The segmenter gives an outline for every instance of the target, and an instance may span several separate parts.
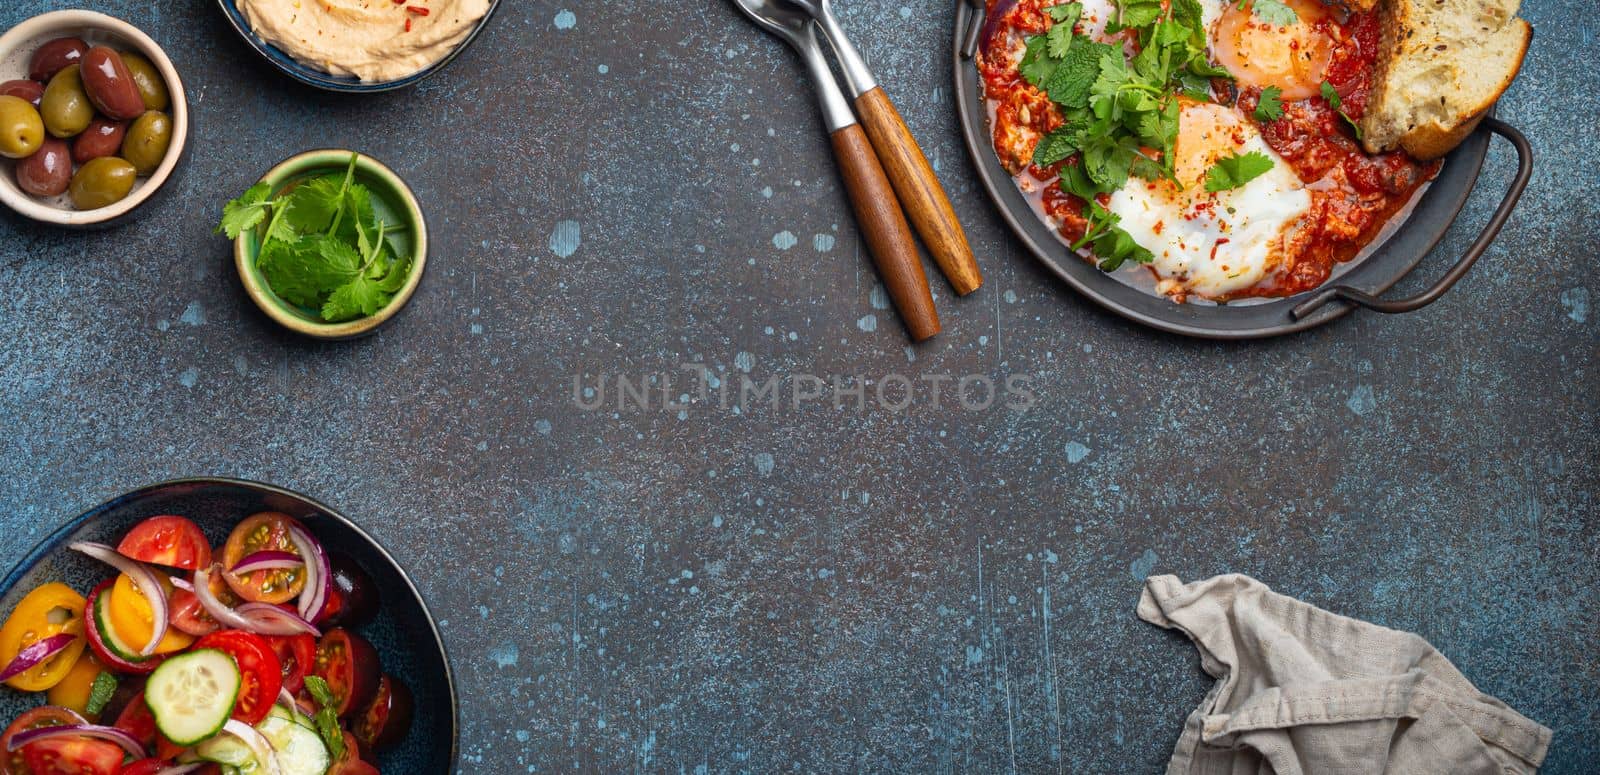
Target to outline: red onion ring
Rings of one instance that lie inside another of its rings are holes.
[[[87,737],[110,741],[117,744],[134,757],[141,758],[147,754],[143,744],[127,732],[116,727],[100,726],[87,723],[35,728],[17,732],[10,740],[7,747],[9,751],[14,751],[28,744],[42,740],[65,736]]]
[[[305,563],[301,556],[286,551],[270,550],[264,550],[253,553],[244,558],[229,571],[236,576],[260,570],[291,569],[302,567]]]
[[[297,524],[291,524],[288,529],[291,540],[305,561],[306,575],[305,584],[298,601],[298,608],[301,619],[311,619],[320,614],[328,596],[328,587],[332,581],[332,574],[327,555],[320,544],[303,528]]]
[[[193,591],[204,609],[222,625],[236,629],[252,630],[253,623],[221,602],[210,589],[210,574],[208,569],[196,569],[192,583]],[[213,568],[221,568],[214,564]]]
[[[151,639],[140,650],[140,656],[151,656],[167,633],[169,624],[169,610],[167,592],[156,574],[142,563],[126,558],[111,547],[101,544],[89,542],[77,542],[69,545],[69,548],[106,563],[128,575],[140,592],[144,595],[152,610],[153,628]]]
[[[76,641],[79,636],[68,633],[61,633],[40,640],[22,649],[18,654],[0,673],[0,683],[8,680],[44,662]]]
[[[169,580],[173,585],[175,587],[192,593],[195,589],[189,580],[179,577],[174,576],[169,578]]]
[[[251,749],[257,761],[265,765],[265,769],[269,775],[281,775],[281,769],[274,752],[269,743],[256,729],[236,719],[229,719],[224,725],[223,730],[237,737]]]
[[[316,637],[321,637],[320,631],[311,623],[291,612],[272,604],[263,602],[250,602],[242,605],[235,609],[236,613],[248,620],[250,625],[247,629],[258,634],[278,636],[282,636],[306,633]]]
[[[204,762],[194,762],[194,763],[178,765],[162,769],[156,772],[155,775],[186,775],[203,767],[208,763]]]

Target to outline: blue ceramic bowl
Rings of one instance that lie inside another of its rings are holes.
[[[285,52],[270,44],[254,33],[233,0],[218,0],[218,4],[229,22],[250,47],[275,67],[295,80],[314,87],[330,91],[346,93],[375,93],[398,89],[413,85],[441,70],[472,44],[486,27],[498,9],[501,0],[493,0],[488,11],[471,32],[457,47],[443,58],[421,71],[403,78],[380,82],[364,82],[354,77],[335,76],[299,62]]]
[[[371,537],[350,520],[322,504],[290,491],[254,482],[215,478],[173,480],[132,491],[75,517],[31,550],[0,584],[0,615],[8,615],[23,596],[40,584],[58,580],[84,593],[116,572],[108,566],[65,548],[80,539],[116,545],[128,529],[143,519],[158,514],[179,514],[192,520],[219,546],[236,523],[253,513],[275,509],[300,519],[325,547],[353,558],[374,580],[380,602],[378,619],[358,630],[376,646],[385,671],[403,678],[415,696],[415,717],[409,733],[399,747],[378,756],[382,772],[449,773],[457,757],[458,733],[457,703],[452,674],[441,637],[419,593],[391,556]],[[0,725],[5,725],[26,710],[44,703],[43,694],[23,693],[0,685]]]

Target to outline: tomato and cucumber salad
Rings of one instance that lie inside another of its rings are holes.
[[[42,694],[48,702],[15,718],[0,739],[0,775],[153,775],[173,767],[201,775],[247,775],[259,772],[306,775],[378,773],[373,754],[397,745],[410,731],[412,694],[400,677],[385,673],[374,646],[354,630],[377,615],[377,589],[368,576],[349,558],[328,554],[300,521],[279,512],[260,512],[241,521],[215,551],[202,529],[183,516],[161,515],[140,522],[115,546],[80,541],[69,548],[103,562],[114,572],[85,595],[54,581],[30,590],[0,627],[0,681],[18,690]]]

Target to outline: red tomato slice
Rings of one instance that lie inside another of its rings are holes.
[[[22,748],[24,760],[32,775],[117,775],[121,770],[123,751],[117,744],[106,741],[84,738],[53,738],[30,743]]]
[[[286,602],[298,596],[304,587],[306,572],[304,568],[259,570],[241,575],[232,574],[232,568],[249,555],[266,550],[297,552],[288,531],[290,526],[299,524],[291,516],[277,512],[263,512],[252,516],[239,523],[230,534],[222,551],[223,577],[234,592],[246,600],[278,604]]]
[[[212,554],[210,544],[197,525],[182,516],[164,515],[149,518],[135,526],[123,539],[117,548],[118,552],[133,559],[148,563],[191,570],[210,566]]]
[[[304,686],[304,680],[315,664],[316,648],[316,639],[309,634],[301,633],[289,636],[267,636],[266,639],[278,658],[283,675],[282,688],[287,690],[291,695],[298,695]]]
[[[241,673],[241,684],[232,717],[253,726],[265,719],[277,699],[283,680],[282,668],[272,647],[260,636],[240,630],[223,630],[203,637],[195,643],[194,649],[214,648],[229,654],[235,661]]]
[[[154,775],[166,766],[166,762],[159,759],[147,758],[126,764],[121,771],[121,775]]]
[[[365,708],[376,692],[381,672],[381,666],[376,651],[366,639],[343,628],[336,628],[326,632],[317,646],[314,673],[326,681],[333,696],[340,716],[347,716]]]
[[[26,775],[28,771],[22,750],[11,751],[10,746],[11,738],[19,732],[42,727],[59,726],[81,723],[81,719],[67,709],[54,706],[43,706],[27,711],[15,719],[0,738],[0,770],[1,775]]]
[[[379,770],[362,758],[361,751],[357,742],[350,732],[344,731],[343,736],[345,747],[343,755],[331,765],[326,775],[380,775]]]

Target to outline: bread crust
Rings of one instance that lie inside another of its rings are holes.
[[[1466,139],[1477,127],[1518,75],[1532,38],[1532,27],[1524,19],[1512,18],[1506,24],[1518,29],[1515,54],[1495,85],[1475,104],[1459,108],[1453,116],[1418,121],[1396,136],[1392,127],[1384,126],[1384,112],[1381,108],[1388,99],[1401,99],[1387,94],[1391,67],[1409,55],[1410,35],[1418,25],[1419,21],[1409,18],[1408,0],[1384,0],[1384,25],[1381,50],[1375,76],[1375,86],[1362,126],[1364,133],[1363,145],[1370,154],[1402,149],[1416,159],[1426,161],[1444,156]]]

